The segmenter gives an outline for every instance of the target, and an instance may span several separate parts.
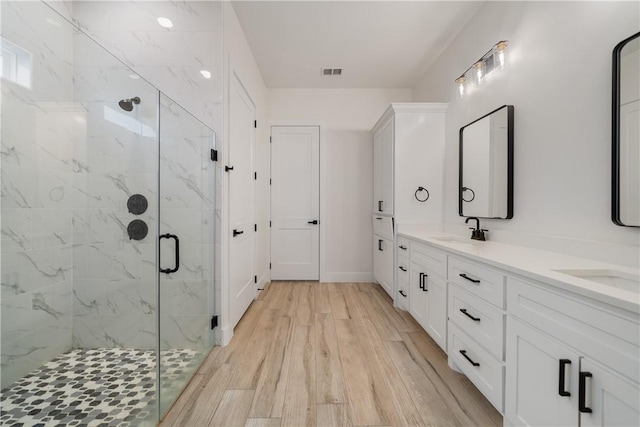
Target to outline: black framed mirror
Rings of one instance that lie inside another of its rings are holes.
[[[474,217],[508,219],[513,218],[513,141],[514,107],[510,105],[505,105],[460,128],[459,137],[459,215],[465,217]]]
[[[613,51],[613,67],[612,114],[612,219],[614,223],[621,226],[640,227],[640,32],[618,43]]]

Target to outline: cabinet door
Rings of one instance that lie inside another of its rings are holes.
[[[379,202],[383,201],[383,191],[382,187],[383,177],[382,167],[383,159],[382,146],[383,132],[384,128],[380,128],[373,135],[374,154],[373,175],[373,213],[382,213],[382,206]]]
[[[584,384],[584,405],[589,412],[580,411],[580,427],[603,426],[640,426],[640,389],[638,385],[627,380],[598,363],[587,358],[581,358],[580,375],[585,375]]]
[[[426,281],[424,275],[426,271],[423,265],[412,261],[410,269],[409,309],[410,313],[419,324],[426,330],[428,325],[429,293],[425,285]]]
[[[577,377],[579,358],[576,353],[562,344],[511,317],[507,320],[506,387],[505,416],[511,424],[531,426],[578,426],[578,381]],[[560,380],[564,376],[562,391],[570,395],[560,396]]]
[[[427,271],[427,276],[424,280],[428,295],[427,324],[426,331],[446,353],[447,351],[446,343],[447,331],[447,284],[445,280],[439,276],[434,274],[430,271]]]
[[[383,210],[382,213],[393,215],[394,211],[393,189],[394,187],[394,152],[393,119],[391,119],[385,125],[382,130],[382,175],[382,206]]]
[[[374,235],[374,279],[384,288],[387,293],[393,297],[392,293],[393,285],[393,242],[378,235]]]

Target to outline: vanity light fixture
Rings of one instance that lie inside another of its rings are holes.
[[[158,24],[165,28],[171,28],[173,27],[173,23],[172,22],[169,18],[163,17],[158,17],[157,20]]]
[[[506,49],[509,43],[506,39],[498,42],[477,61],[461,74],[455,81],[458,86],[458,92],[461,99],[467,93],[467,85],[473,82],[477,85],[482,84],[489,73],[496,69],[501,70],[505,68],[507,56]]]

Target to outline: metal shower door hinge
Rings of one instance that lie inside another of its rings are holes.
[[[211,149],[210,152],[210,159],[215,162],[218,160],[218,151],[214,149]]]

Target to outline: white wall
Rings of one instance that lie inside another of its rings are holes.
[[[373,184],[373,144],[369,131],[391,102],[405,102],[411,100],[411,91],[407,89],[269,89],[267,93],[269,124],[319,124],[321,136],[321,254],[320,281],[373,281],[372,251],[372,232],[371,215]]]
[[[256,117],[258,125],[256,132],[256,151],[254,155],[254,166],[258,175],[255,190],[256,196],[254,218],[259,228],[255,240],[253,265],[254,273],[259,278],[258,287],[262,288],[269,279],[269,213],[268,208],[269,180],[269,138],[266,114],[265,86],[254,58],[232,6],[229,2],[223,2],[224,36],[224,130],[221,166],[228,163],[228,140],[225,136],[229,134],[229,88],[230,76],[237,75],[256,107]],[[222,185],[223,222],[221,231],[222,239],[223,274],[221,287],[222,293],[216,300],[221,303],[222,325],[222,343],[226,344],[233,334],[229,327],[228,262],[228,203],[229,199],[226,173],[220,172],[219,181]]]
[[[510,220],[482,220],[483,227],[490,229],[489,239],[514,243],[632,265],[638,265],[640,230],[615,226],[610,219],[611,97],[612,48],[621,40],[638,31],[640,15],[638,2],[487,2],[412,90],[414,101],[450,103],[447,118],[445,185],[445,230],[461,233],[468,233],[457,213],[458,160],[458,129],[503,104],[513,104],[515,108],[515,177],[514,218]],[[509,65],[506,70],[488,75],[486,83],[458,99],[454,79],[496,42],[503,39],[509,40]]]

